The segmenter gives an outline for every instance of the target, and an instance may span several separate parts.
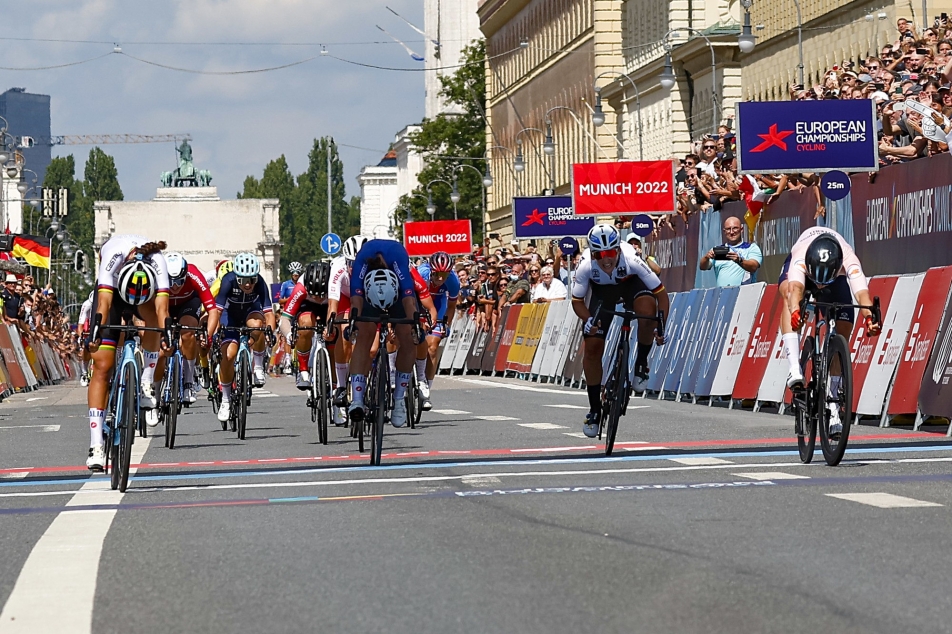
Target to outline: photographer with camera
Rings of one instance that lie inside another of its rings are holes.
[[[710,270],[713,266],[715,273],[717,287],[736,286],[757,282],[756,274],[763,261],[762,251],[755,243],[743,241],[743,231],[740,218],[731,216],[724,221],[723,227],[726,243],[714,247],[701,258],[699,265],[701,270]]]

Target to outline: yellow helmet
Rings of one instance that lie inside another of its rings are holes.
[[[232,259],[227,259],[220,262],[217,266],[217,275],[218,279],[222,279],[226,274],[234,270],[234,265]]]

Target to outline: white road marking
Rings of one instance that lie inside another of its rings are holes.
[[[584,433],[580,432],[563,432],[563,435],[579,438],[584,439],[588,439],[588,438]]]
[[[0,474],[0,478],[7,479],[21,479],[25,478],[29,475],[29,471],[23,471],[19,472],[12,472],[8,473]]]
[[[48,397],[34,397],[26,399],[26,402],[32,402],[42,400],[47,400]]]
[[[742,473],[735,473],[730,475],[748,478],[756,480],[783,480],[806,479],[810,479],[809,476],[779,472],[746,472]]]
[[[575,405],[569,404],[546,404],[543,406],[547,407],[565,409],[576,409],[583,410],[590,409],[586,406]]]
[[[863,504],[880,508],[905,508],[928,507],[939,507],[944,506],[941,504],[895,495],[883,492],[875,492],[871,493],[858,493],[824,494],[831,497],[856,502]]]
[[[556,390],[522,385],[503,383],[499,383],[492,381],[478,379],[458,378],[453,378],[447,377],[451,380],[459,381],[488,387],[503,388],[518,391],[528,391],[540,393],[555,394],[566,396],[570,395],[579,396],[587,396],[586,392],[581,391]]]
[[[21,425],[17,426],[0,426],[0,430],[34,429],[38,432],[56,432],[60,430],[61,425]]]
[[[566,426],[558,425],[550,423],[521,423],[517,426],[540,430],[563,429],[567,428]]]
[[[34,632],[91,633],[92,614],[100,560],[104,541],[115,516],[116,509],[59,513],[33,548],[0,615],[0,633]],[[124,494],[110,490],[109,478],[97,478],[88,482],[67,502],[66,506],[93,504],[118,504]],[[131,457],[132,464],[140,464],[152,438],[136,438]]]
[[[501,479],[497,477],[491,476],[472,475],[462,477],[461,480],[464,484],[475,485],[490,485],[501,484]]]
[[[471,412],[453,409],[432,409],[431,411],[438,414],[445,415],[463,415],[470,414]]]
[[[685,457],[683,458],[672,458],[669,460],[682,464],[692,466],[721,465],[724,464],[733,464],[729,461],[718,458],[706,457]]]
[[[521,420],[518,418],[508,416],[496,415],[489,415],[487,416],[475,416],[474,418],[479,420],[490,421],[508,421]]]

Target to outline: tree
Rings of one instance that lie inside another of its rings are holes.
[[[409,206],[415,220],[430,220],[425,210],[428,193],[425,186],[435,179],[456,182],[461,199],[457,207],[458,217],[472,219],[475,241],[481,241],[483,188],[481,174],[485,172],[485,43],[480,39],[463,50],[461,67],[452,75],[441,77],[441,94],[449,103],[459,107],[461,114],[441,113],[434,118],[424,120],[419,131],[410,138],[424,156],[426,166],[420,173],[418,179],[420,186],[413,192],[422,197],[405,197],[402,203]],[[453,205],[450,199],[452,186],[437,181],[431,186],[432,199],[437,208],[435,219],[453,218]],[[464,164],[472,166],[477,170],[457,167]]]

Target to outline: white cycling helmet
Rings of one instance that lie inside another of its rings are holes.
[[[368,272],[364,279],[365,292],[367,301],[376,308],[382,310],[388,310],[396,301],[399,294],[399,279],[394,271],[387,269],[378,269]]]
[[[303,273],[304,269],[303,265],[297,261],[292,261],[288,266],[288,270],[290,274],[297,274],[299,275]]]
[[[117,289],[121,299],[129,305],[136,306],[144,304],[155,297],[157,290],[157,274],[152,264],[142,260],[137,259],[125,264],[119,272]]]
[[[589,232],[587,238],[591,251],[595,252],[608,250],[618,248],[621,241],[619,232],[614,226],[607,224],[600,224],[593,227]]]
[[[260,266],[257,257],[251,253],[239,253],[234,259],[234,266],[233,270],[237,277],[255,277],[259,274]]]
[[[183,256],[176,252],[169,252],[164,255],[167,265],[168,273],[170,281],[173,285],[179,285],[184,282],[187,272],[187,262]]]
[[[371,238],[361,235],[349,237],[342,246],[342,252],[345,259],[351,262],[355,260],[360,250]]]

